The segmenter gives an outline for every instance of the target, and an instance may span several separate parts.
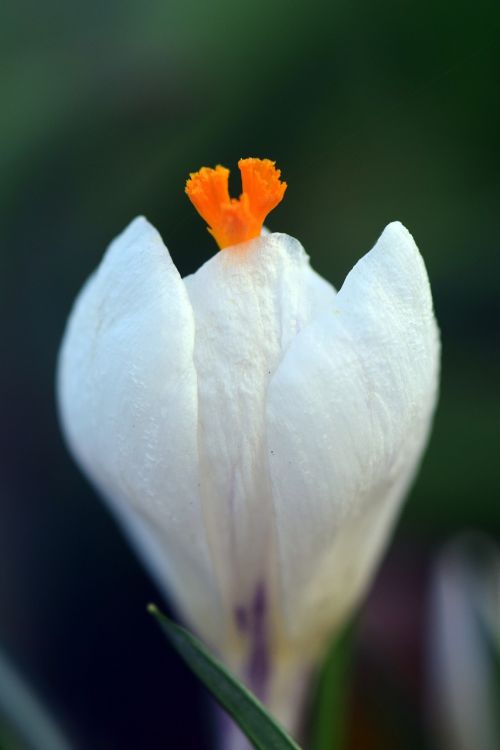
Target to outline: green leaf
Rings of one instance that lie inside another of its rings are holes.
[[[263,705],[240,683],[232,676],[218,660],[213,657],[197,638],[162,614],[155,605],[148,605],[148,611],[156,618],[168,640],[194,673],[208,689],[216,700],[235,721],[257,750],[300,750],[299,746],[295,743],[267,712]]]
[[[344,629],[331,645],[320,674],[312,706],[311,725],[311,750],[337,750],[345,746],[345,723],[347,704],[347,694],[350,673],[353,629],[350,625]]]
[[[0,750],[26,750],[26,744],[21,741],[18,737],[14,735],[12,729],[0,723]]]

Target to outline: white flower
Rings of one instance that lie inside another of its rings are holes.
[[[427,645],[429,687],[428,703],[430,716],[436,735],[435,746],[446,750],[497,750],[500,746],[500,727],[498,723],[498,675],[494,653],[500,653],[500,549],[493,541],[482,535],[469,532],[448,543],[438,557],[431,580],[430,612]]]
[[[399,222],[388,225],[375,247],[355,265],[338,293],[310,267],[308,257],[297,240],[282,233],[258,237],[216,254],[194,274],[182,280],[158,232],[143,218],[138,218],[113,242],[77,300],[66,331],[60,357],[58,390],[63,429],[75,458],[111,506],[144,559],[183,617],[268,704],[283,722],[291,727],[303,676],[318,657],[332,631],[342,623],[365,590],[425,447],[437,394],[439,343],[426,269],[411,236]]]

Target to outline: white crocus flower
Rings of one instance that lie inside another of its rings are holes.
[[[266,213],[281,200],[285,187],[270,161],[242,160],[243,194],[239,201],[229,201],[226,169],[202,170],[189,179],[187,191],[223,249],[185,280],[180,277],[158,232],[143,218],[136,219],[109,247],[101,264],[79,295],[66,330],[60,358],[58,392],[64,431],[75,458],[110,505],[140,553],[185,620],[268,705],[286,726],[294,731],[305,678],[334,630],[342,623],[363,594],[383,550],[397,512],[414,475],[427,440],[437,394],[439,341],[425,265],[411,236],[400,223],[389,224],[373,249],[354,266],[339,292],[312,270],[301,243],[284,233],[259,236]]]
[[[429,687],[429,709],[436,736],[436,746],[445,750],[497,750],[500,746],[500,725],[498,721],[498,676],[494,655],[495,649],[500,655],[500,551],[493,541],[481,535],[469,533],[458,538],[446,546],[438,559],[433,572],[430,603],[430,615],[427,644]]]

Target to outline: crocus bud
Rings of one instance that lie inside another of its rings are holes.
[[[136,219],[113,243],[78,297],[68,324],[60,354],[58,390],[61,417],[68,443],[79,464],[109,504],[143,558],[182,616],[293,732],[307,675],[330,638],[362,596],[381,554],[400,504],[414,475],[427,440],[437,394],[439,341],[425,266],[410,234],[400,223],[389,224],[373,249],[355,265],[338,293],[312,269],[301,243],[285,234],[260,235],[266,213],[281,200],[285,187],[271,161],[242,160],[243,193],[239,200],[229,199],[226,169],[202,169],[188,180],[187,192],[223,249],[193,274],[182,280],[158,232],[143,218]]]

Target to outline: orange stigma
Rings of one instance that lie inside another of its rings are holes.
[[[218,165],[215,169],[203,167],[197,172],[191,173],[186,185],[185,191],[198,212],[208,225],[208,229],[221,249],[252,239],[260,235],[265,218],[281,201],[287,187],[286,183],[280,181],[281,171],[275,168],[275,163],[268,159],[248,158],[239,160],[238,164],[242,181],[242,193],[238,199],[230,198],[228,185],[229,169]]]

